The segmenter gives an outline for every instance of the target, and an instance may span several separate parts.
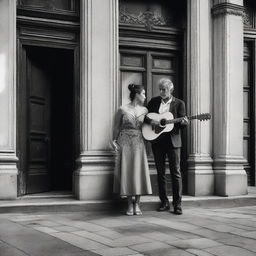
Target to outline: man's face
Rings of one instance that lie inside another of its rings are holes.
[[[164,99],[171,97],[171,90],[170,86],[166,85],[160,85],[159,88],[160,92],[160,96],[163,100]]]

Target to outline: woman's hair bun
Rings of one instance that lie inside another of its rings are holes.
[[[132,93],[135,89],[135,84],[131,83],[133,84],[129,84],[128,87],[128,88]]]
[[[130,92],[130,96],[131,102],[135,97],[136,93],[140,94],[144,88],[142,85],[138,84],[136,84],[132,83],[128,85],[128,88]]]

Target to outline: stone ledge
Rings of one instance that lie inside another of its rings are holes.
[[[59,196],[51,197],[51,194],[48,194],[48,197],[38,196],[27,196],[19,198],[16,200],[0,200],[0,213],[39,212],[70,212],[93,211],[116,211],[123,212],[126,206],[126,199],[110,200],[99,200],[81,201],[76,199],[70,195],[66,195],[65,197]],[[250,194],[242,196],[232,196],[228,197],[212,196],[204,196],[196,197],[183,195],[183,202],[182,204],[184,209],[189,208],[194,208],[198,207],[203,208],[227,208],[247,206],[256,205],[256,187],[248,187],[249,193]],[[159,201],[157,196],[143,196],[141,202],[142,210],[154,210],[158,207]]]

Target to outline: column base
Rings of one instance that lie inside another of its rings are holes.
[[[244,162],[244,160],[240,158],[236,158],[238,159],[228,159],[228,161],[219,160],[215,160],[215,191],[216,195],[223,196],[233,196],[244,195],[248,194],[247,181],[247,176],[246,171],[245,171],[243,166]]]
[[[188,194],[194,196],[202,196],[213,195],[214,193],[214,173],[212,169],[212,159],[209,157],[199,157],[199,159],[191,158],[188,159]]]
[[[223,196],[233,196],[244,195],[248,194],[247,183],[247,175],[245,171],[244,170],[236,171],[238,170],[232,171],[228,171],[222,170],[224,171],[218,171],[215,175],[215,187],[216,195]]]
[[[77,199],[82,200],[102,200],[111,198],[113,195],[113,179],[114,161],[113,154],[106,154],[91,152],[92,153],[82,154],[78,160],[80,167],[74,173],[73,179],[73,183],[74,193]]]
[[[16,164],[18,159],[15,156],[11,155],[6,155],[2,156],[1,154],[0,159],[0,199],[3,200],[17,199],[17,177],[18,173],[17,166]]]

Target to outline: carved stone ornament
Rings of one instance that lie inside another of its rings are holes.
[[[252,20],[252,18],[248,10],[246,9],[245,8],[243,15],[243,22],[246,27],[253,27]]]
[[[131,14],[124,10],[120,10],[119,21],[120,23],[131,24],[144,25],[148,31],[151,31],[154,25],[155,26],[165,26],[169,25],[169,23],[164,17],[160,15],[156,15],[151,11],[140,12],[137,16],[133,14]]]
[[[244,10],[243,6],[232,4],[226,3],[224,4],[219,4],[215,6],[212,8],[212,12],[213,16],[226,15],[242,16],[243,18],[244,14]]]

